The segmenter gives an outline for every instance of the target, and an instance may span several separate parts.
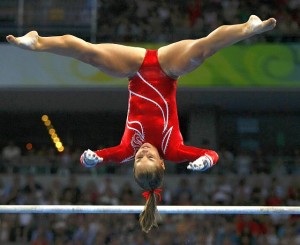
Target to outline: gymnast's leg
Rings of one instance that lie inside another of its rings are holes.
[[[252,15],[247,22],[241,24],[231,25],[225,25],[221,26],[212,32],[207,36],[203,38],[194,40],[185,40],[174,43],[160,48],[158,52],[159,61],[162,68],[169,76],[178,77],[192,71],[201,65],[205,59],[209,57],[221,49],[253,36],[273,29],[276,25],[276,21],[273,17],[262,22],[259,17]]]
[[[86,63],[94,66],[106,73],[113,76],[122,77],[129,77],[134,75],[139,68],[143,60],[146,50],[142,48],[125,46],[116,44],[93,44],[71,35],[55,36],[45,37],[39,36],[38,32],[32,31],[21,37],[15,37],[9,34],[6,38],[8,42],[16,46],[27,50],[47,52],[74,58]]]

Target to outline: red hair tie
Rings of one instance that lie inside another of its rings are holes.
[[[163,200],[162,199],[161,195],[162,189],[153,189],[155,190],[146,191],[142,193],[143,197],[147,200],[149,199],[151,193],[152,193],[156,194],[159,198],[159,201]]]

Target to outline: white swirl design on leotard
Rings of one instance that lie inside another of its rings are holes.
[[[131,145],[134,151],[133,155],[130,156],[121,161],[121,163],[133,160],[136,153],[143,143],[145,139],[145,135],[142,123],[138,121],[130,121],[129,122],[128,117],[130,113],[130,103],[128,107],[128,108],[126,124],[126,127],[131,130],[135,131],[134,135],[132,137],[131,141]],[[130,102],[131,95],[131,91],[129,94],[129,100]]]
[[[169,128],[169,129],[165,134],[162,141],[161,147],[164,153],[165,153],[165,152],[167,148],[168,144],[173,128],[173,126]]]
[[[152,103],[160,109],[164,121],[164,125],[162,133],[163,135],[163,139],[161,144],[161,148],[164,154],[165,154],[169,141],[173,128],[174,127],[171,127],[167,130],[168,125],[169,121],[169,110],[167,101],[165,99],[161,93],[152,85],[143,78],[139,72],[137,74],[142,81],[154,91],[157,93],[164,103],[165,107],[163,107],[158,103],[152,99],[149,98],[143,95],[137,93],[133,91],[129,90],[129,101],[132,95],[133,95],[145,100],[146,100]],[[122,162],[130,161],[130,160],[134,159],[135,154],[143,143],[145,139],[145,134],[142,123],[138,121],[130,121],[129,122],[128,117],[130,113],[130,106],[129,104],[127,115],[127,122],[126,127],[131,130],[135,131],[134,135],[132,137],[131,141],[131,145],[134,151],[133,155],[123,160]]]

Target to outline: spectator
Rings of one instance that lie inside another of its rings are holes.
[[[192,189],[189,181],[188,178],[182,177],[178,183],[178,184],[175,190],[174,197],[174,204],[177,205],[190,205],[192,200]]]
[[[5,183],[7,184],[6,188],[7,188],[5,196],[7,198],[3,199],[3,204],[10,205],[18,204],[22,204],[22,199],[23,199],[22,195],[22,191],[21,180],[19,175],[13,175],[12,182],[11,184]]]
[[[81,190],[78,185],[76,177],[73,175],[72,174],[69,178],[69,180],[65,188],[63,189],[62,194],[62,200],[63,204],[72,204],[74,205],[79,203],[81,196]]]
[[[38,229],[33,232],[30,245],[51,245],[53,241],[53,235],[51,231],[47,230],[42,227],[39,227]]]
[[[224,146],[221,146],[218,152],[219,156],[219,164],[223,167],[216,170],[221,174],[224,173],[229,173],[233,172],[234,168],[234,156],[232,152]]]
[[[244,178],[242,178],[238,180],[233,196],[233,201],[234,205],[242,205],[246,206],[250,204],[249,203],[251,196],[250,196],[252,189],[251,190],[251,185],[248,184]]]
[[[230,205],[231,202],[232,204],[233,189],[229,181],[227,181],[223,178],[222,178],[219,183],[216,191],[212,196],[212,201],[217,205]]]
[[[2,149],[2,158],[4,162],[4,168],[8,168],[8,172],[12,172],[14,171],[14,167],[19,165],[21,157],[21,149],[13,142],[15,141],[9,141],[7,145]]]
[[[80,223],[81,223],[75,232],[73,238],[73,244],[76,245],[91,245],[95,244],[96,237],[98,229],[98,227],[97,223],[91,222],[88,221],[90,220],[86,220],[82,219]]]
[[[108,205],[118,205],[119,200],[118,200],[116,184],[115,186],[111,179],[112,178],[106,177],[103,184],[102,182],[99,188],[100,197],[99,200],[99,204]]]
[[[239,176],[246,176],[252,173],[252,166],[253,160],[250,154],[244,150],[240,150],[238,154],[235,159],[235,170]]]
[[[72,166],[72,156],[71,152],[70,147],[66,146],[60,156],[60,163],[58,167],[58,174],[62,175],[67,177],[70,173],[70,170]]]
[[[22,189],[22,191],[24,195],[25,200],[24,201],[26,205],[30,204],[39,203],[42,197],[43,189],[40,183],[37,182],[33,174],[28,174],[26,177],[26,181]]]
[[[131,185],[131,183],[127,182],[125,182],[122,186],[120,190],[119,198],[120,202],[120,204],[125,205],[134,205],[135,198],[134,193],[134,191]]]
[[[12,162],[20,160],[21,154],[21,149],[13,142],[15,141],[9,141],[7,145],[7,146],[4,147],[2,151],[2,156],[4,160],[8,162]]]

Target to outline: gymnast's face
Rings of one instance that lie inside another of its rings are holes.
[[[134,167],[136,168],[145,166],[150,165],[159,165],[164,169],[165,169],[164,162],[162,158],[161,158],[157,149],[157,148],[149,143],[144,143],[137,152],[135,156]]]

